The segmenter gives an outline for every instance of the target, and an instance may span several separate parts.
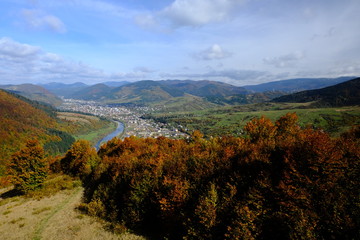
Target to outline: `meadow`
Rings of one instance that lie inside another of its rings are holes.
[[[256,117],[264,116],[273,121],[289,112],[295,112],[299,118],[299,125],[303,127],[310,126],[317,129],[322,129],[334,136],[339,136],[339,134],[347,130],[352,126],[360,123],[360,106],[324,108],[310,108],[311,103],[260,103],[258,104],[250,104],[246,105],[230,106],[219,108],[213,108],[204,110],[187,112],[177,112],[159,113],[148,115],[147,117],[173,126],[182,128],[185,131],[190,133],[195,130],[199,130],[207,136],[233,135],[238,136],[242,134],[242,129],[248,121]]]

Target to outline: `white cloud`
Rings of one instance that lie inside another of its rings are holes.
[[[32,46],[27,44],[23,44],[16,42],[9,38],[1,38],[0,41],[0,58],[3,59],[11,60],[24,59],[34,58],[38,55],[40,51],[40,47]]]
[[[72,82],[77,80],[80,81],[87,81],[90,79],[101,80],[107,76],[101,71],[78,62],[67,60],[56,54],[45,52],[39,47],[20,43],[8,38],[0,38],[0,64],[4,70],[0,74],[0,78],[3,83],[38,82],[43,81],[53,81]]]
[[[69,9],[70,8],[79,10],[83,12],[86,11],[88,12],[101,13],[105,16],[113,16],[129,18],[134,16],[134,12],[130,9],[125,8],[121,6],[121,1],[115,1],[93,0],[49,0],[45,1],[39,1],[38,5],[50,8],[55,8],[53,7]]]
[[[160,11],[151,13],[141,14],[136,17],[135,21],[138,25],[147,27],[159,24],[164,27],[177,28],[189,26],[196,27],[215,22],[220,22],[229,19],[234,16],[238,7],[248,0],[175,0],[174,2]]]
[[[230,57],[232,55],[231,53],[224,50],[217,44],[215,44],[210,47],[204,50],[194,54],[194,58],[202,60],[218,60]]]
[[[78,62],[66,59],[60,55],[44,51],[39,47],[20,43],[8,38],[0,38],[0,66],[2,66],[0,73],[1,84],[10,84],[27,83],[31,82],[35,83],[57,81],[67,83],[77,82],[94,83],[112,80],[140,80],[147,77],[156,71],[144,66],[140,66],[133,69],[133,71],[127,72],[121,72],[114,74],[105,73],[101,70],[87,65],[81,62]]]
[[[135,17],[135,23],[140,26],[145,28],[146,29],[150,29],[155,27],[156,25],[156,20],[153,15],[147,13],[145,14],[140,14]]]
[[[211,22],[216,22],[221,21],[229,17],[236,6],[244,2],[243,0],[176,0],[169,6],[164,9],[160,14],[162,16],[166,18],[170,21],[172,25],[176,27],[187,26],[199,26],[204,25]]]
[[[58,18],[55,16],[47,14],[40,10],[32,9],[24,9],[20,12],[27,25],[32,28],[38,30],[50,30],[54,32],[60,33],[64,33],[67,31],[65,26],[63,22]]]
[[[218,81],[222,81],[230,83],[237,85],[242,84],[247,84],[256,81],[260,81],[270,76],[268,72],[264,71],[251,70],[235,69],[227,69],[225,70],[211,70],[207,72],[199,73],[185,73],[187,74],[182,73],[178,74],[174,73],[163,73],[159,75],[163,78],[189,79],[196,79],[201,80],[205,79]]]
[[[305,57],[305,56],[304,52],[298,51],[296,52],[295,52],[284,55],[278,57],[274,57],[270,58],[271,57],[264,58],[263,61],[264,63],[270,65],[280,68],[290,67],[294,67],[297,63]]]

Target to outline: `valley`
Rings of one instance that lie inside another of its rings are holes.
[[[125,131],[119,136],[123,138],[131,136],[144,137],[157,137],[162,136],[174,138],[182,138],[187,136],[187,134],[182,133],[176,127],[169,128],[164,124],[154,121],[150,119],[143,119],[142,117],[144,112],[154,111],[154,109],[150,107],[132,107],[132,108],[121,106],[108,106],[98,103],[94,101],[89,101],[69,99],[65,99],[63,104],[60,109],[63,110],[70,110],[74,112],[80,112],[94,115],[105,118],[119,121],[123,123],[125,127]]]

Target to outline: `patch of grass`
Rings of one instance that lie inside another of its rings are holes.
[[[25,218],[21,217],[10,221],[11,224],[14,224],[19,222],[25,220]]]
[[[35,209],[34,210],[32,213],[33,215],[37,215],[43,212],[51,210],[51,207],[44,207]]]
[[[0,207],[9,203],[15,202],[19,201],[19,197],[15,196],[13,197],[11,197],[3,199],[0,200]],[[14,205],[14,207],[15,207],[22,204],[21,200],[20,202]]]
[[[84,217],[84,215],[82,214],[80,214],[75,217],[78,219],[83,219]]]
[[[109,223],[104,226],[104,227],[106,230],[119,235],[123,234],[128,233],[129,230],[122,224],[116,223]]]
[[[81,181],[77,179],[75,179],[67,175],[62,175],[54,174],[49,177],[47,181],[46,180],[42,187],[34,191],[30,192],[26,194],[26,197],[38,199],[45,197],[51,196],[62,190],[68,190],[76,188],[80,186],[81,186]]]
[[[11,210],[7,210],[3,212],[3,215],[7,215],[12,212]]]

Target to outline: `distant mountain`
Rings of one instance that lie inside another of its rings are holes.
[[[85,88],[70,95],[69,98],[85,100],[91,100],[100,101],[107,104],[137,105],[150,106],[159,106],[166,111],[173,111],[198,110],[215,106],[221,104],[238,104],[240,97],[237,97],[236,100],[227,100],[232,96],[243,95],[248,92],[243,88],[224,83],[212,81],[172,80],[157,81],[149,80],[140,81],[131,83],[122,82],[125,84],[118,87],[110,87],[108,83],[98,84]]]
[[[31,84],[22,84],[18,85],[0,85],[0,88],[3,89],[13,92],[30,99],[36,101],[56,106],[60,105],[62,102],[62,100],[46,89],[40,86]]]
[[[122,81],[118,82],[114,81],[107,81],[109,82],[104,82],[102,83],[110,87],[118,87],[131,83],[127,81]]]
[[[203,81],[181,80],[167,80],[163,81],[159,81],[164,85],[174,88],[189,94],[202,97],[207,97],[211,96],[220,97],[224,97],[234,95],[247,93],[247,90],[241,87],[237,87],[232,85],[221,82],[202,80]]]
[[[71,97],[76,99],[93,100],[104,100],[105,102],[109,102],[141,104],[147,104],[170,100],[170,99],[174,98],[190,96],[203,97],[207,97],[211,96],[216,97],[226,97],[239,94],[245,94],[247,91],[243,88],[224,83],[211,81],[172,80],[158,81],[148,80],[145,80],[132,83],[129,83],[119,87],[113,88],[109,91],[110,87],[105,87],[105,85],[98,84],[74,93]],[[95,91],[97,94],[93,94]]]
[[[69,98],[87,100],[97,100],[97,101],[108,98],[108,97],[111,93],[112,88],[106,85],[101,83],[102,84],[98,84],[87,87],[68,95]]]
[[[110,99],[115,100],[120,103],[126,103],[143,104],[163,101],[168,100],[174,97],[179,97],[184,96],[184,92],[180,90],[175,87],[170,87],[165,85],[158,81],[144,80],[145,81],[140,81],[132,83],[116,88],[111,91],[111,96],[109,96]]]
[[[322,88],[330,86],[350,80],[357,77],[340,77],[338,78],[304,78],[290,79],[271,82],[257,85],[252,85],[244,86],[242,87],[250,91],[258,92],[273,91],[277,91],[290,92],[290,93],[302,91]]]
[[[339,106],[360,105],[360,77],[352,80],[321,89],[304,91],[288,95],[282,96],[273,100],[275,102],[297,102],[301,103],[308,102],[315,102],[314,104],[318,106]]]
[[[51,82],[53,83],[42,84],[38,84],[54,94],[58,96],[63,96],[61,97],[69,98],[72,94],[88,87],[90,86],[80,82],[78,82],[70,84],[59,83],[57,82]]]

